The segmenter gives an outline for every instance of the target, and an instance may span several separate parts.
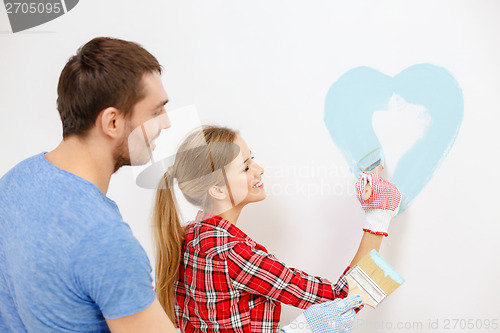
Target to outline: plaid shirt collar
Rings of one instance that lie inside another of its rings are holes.
[[[234,236],[242,238],[248,241],[254,241],[235,225],[219,216],[211,214],[207,212],[199,210],[197,214],[194,222],[198,224],[202,224],[215,227],[224,229],[225,231]]]

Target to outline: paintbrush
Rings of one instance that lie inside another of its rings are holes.
[[[363,157],[357,164],[358,169],[362,172],[372,171],[378,174],[383,170],[383,154],[381,148],[376,148]],[[368,200],[372,193],[372,189],[370,183],[368,182],[364,189],[362,196],[363,200]]]
[[[363,301],[363,303],[375,308],[390,294],[402,284],[404,280],[380,255],[376,250],[373,250],[364,257],[353,267],[346,273],[346,279],[349,285],[349,292],[347,296],[360,295]]]

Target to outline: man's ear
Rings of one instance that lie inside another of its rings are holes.
[[[212,186],[208,191],[209,195],[216,200],[223,200],[227,198],[227,192],[225,188],[226,187],[216,186]]]
[[[105,135],[110,136],[114,138],[120,135],[123,128],[124,119],[119,109],[113,107],[109,107],[102,110],[98,116],[96,122],[96,126],[100,127],[102,131]]]

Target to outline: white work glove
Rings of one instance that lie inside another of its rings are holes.
[[[354,308],[360,307],[362,303],[362,299],[358,294],[344,299],[338,298],[332,301],[312,305],[287,326],[283,327],[281,331],[287,333],[349,333],[352,331],[355,318],[355,313]]]
[[[357,197],[360,202],[362,207],[365,212],[365,223],[362,230],[369,233],[388,236],[388,228],[392,217],[396,216],[399,210],[399,206],[401,201],[401,194],[395,185],[383,179],[375,172],[363,172],[361,175],[359,180],[356,184],[356,191]],[[365,187],[369,182],[373,190],[371,196],[366,200],[363,199],[363,195]]]

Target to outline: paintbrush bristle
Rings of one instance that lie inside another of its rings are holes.
[[[392,293],[396,289],[405,281],[374,249],[369,254],[362,258],[357,264],[382,290],[388,295]]]
[[[361,159],[358,161],[357,166],[360,172],[370,171],[372,170],[379,165],[383,165],[384,155],[383,157],[383,152],[381,148],[376,148],[370,152]]]

